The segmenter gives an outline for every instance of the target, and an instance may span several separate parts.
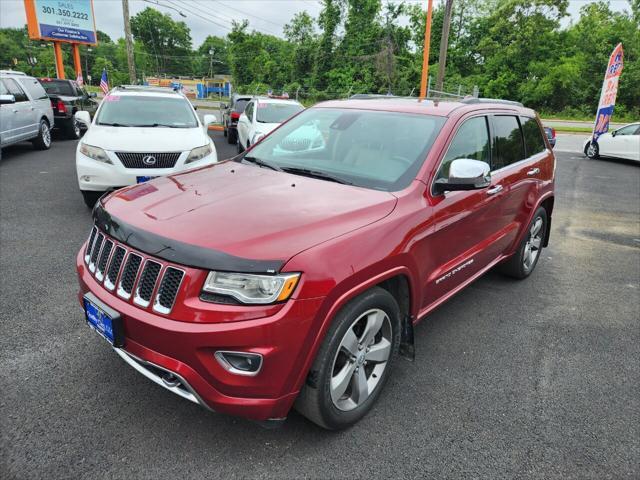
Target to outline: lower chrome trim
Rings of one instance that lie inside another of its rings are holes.
[[[148,361],[143,360],[120,348],[114,348],[115,352],[128,364],[137,371],[148,379],[160,386],[176,394],[185,399],[202,406],[209,410],[213,411],[201,398],[183,377],[172,371]],[[177,382],[169,382],[164,379],[149,369],[148,367],[152,367],[163,371],[177,378]],[[183,385],[184,389],[180,388],[179,385]]]

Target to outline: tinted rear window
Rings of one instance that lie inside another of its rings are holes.
[[[492,122],[496,149],[496,153],[493,157],[492,171],[502,168],[525,158],[523,140],[517,116],[494,116]]]
[[[526,154],[528,157],[544,151],[546,149],[546,145],[544,141],[540,127],[535,119],[528,117],[520,117],[526,150]],[[549,133],[549,138],[551,138],[550,131]]]
[[[40,80],[40,82],[48,94],[58,95],[73,96],[77,96],[73,88],[69,82],[62,80]]]
[[[237,99],[233,107],[233,111],[241,113],[243,113],[245,109],[247,104],[249,103],[250,99]]]

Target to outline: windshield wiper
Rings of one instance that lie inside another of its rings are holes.
[[[178,128],[183,128],[183,127],[175,125],[170,124],[158,123],[154,123],[150,124],[137,124],[132,126],[137,127],[141,127],[139,128],[148,127],[157,127]]]
[[[346,185],[353,185],[353,183],[346,180],[330,174],[321,171],[315,170],[299,167],[286,167],[282,169],[286,172],[295,174],[334,182]]]
[[[132,125],[116,123],[98,122],[98,125],[103,126],[124,127],[131,127]]]
[[[282,171],[284,170],[280,167],[270,162],[251,156],[245,156],[240,160],[245,160],[251,163],[253,163],[262,167],[266,167],[276,171]]]

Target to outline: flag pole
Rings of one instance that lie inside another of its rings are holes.
[[[428,5],[426,17],[426,21],[424,42],[423,57],[422,72],[420,92],[420,101],[426,98],[427,83],[429,63],[430,42],[432,18],[433,0],[428,0]]]

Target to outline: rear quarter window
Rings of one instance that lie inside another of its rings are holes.
[[[525,142],[526,154],[529,157],[546,150],[546,145],[543,138],[543,132],[535,119],[530,117],[520,117],[521,124]]]

